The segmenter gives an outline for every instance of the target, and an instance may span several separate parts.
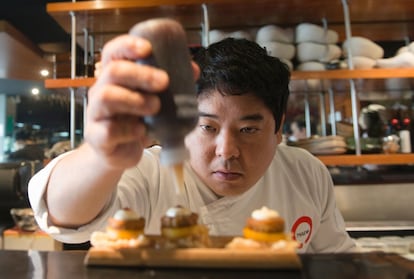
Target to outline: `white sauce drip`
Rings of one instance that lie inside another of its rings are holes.
[[[275,218],[280,216],[278,212],[274,210],[270,209],[265,206],[264,206],[260,209],[254,210],[251,215],[251,217],[257,220],[264,220],[272,218]]]
[[[166,216],[170,217],[183,216],[189,216],[193,213],[191,211],[186,208],[178,207],[171,207],[173,208],[169,208],[166,212]]]
[[[121,209],[117,211],[114,216],[114,219],[121,220],[136,220],[140,218],[140,217],[138,214],[131,210],[125,209]]]

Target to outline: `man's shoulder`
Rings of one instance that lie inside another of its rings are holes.
[[[304,172],[308,173],[313,171],[320,172],[326,172],[327,170],[326,166],[315,156],[305,149],[299,147],[295,147],[283,145],[280,145],[277,150],[275,157],[273,161],[273,167],[281,168],[289,172],[294,170],[299,173]]]
[[[299,160],[303,161],[304,160],[308,160],[312,162],[314,161],[321,162],[315,156],[305,149],[299,147],[289,146],[284,144],[280,144],[282,145],[279,145],[275,157],[280,159],[287,160],[292,160],[294,161]]]

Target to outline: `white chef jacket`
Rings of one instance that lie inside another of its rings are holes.
[[[125,171],[110,201],[94,221],[77,229],[71,229],[53,226],[49,221],[47,209],[44,198],[45,189],[52,169],[65,154],[55,159],[33,177],[29,184],[29,199],[40,228],[61,242],[70,243],[79,243],[88,241],[92,232],[105,229],[107,221],[118,209],[128,207],[145,217],[146,221],[145,233],[150,234],[160,234],[160,219],[170,207],[180,204],[199,214],[199,222],[207,226],[211,235],[233,236],[241,235],[247,219],[254,210],[266,206],[277,211],[285,220],[287,232],[300,243],[299,252],[347,252],[354,248],[354,242],[346,232],[343,218],[336,206],[332,179],[325,165],[304,149],[283,145],[279,145],[274,158],[268,169],[260,180],[246,192],[238,196],[218,198],[197,176],[186,162],[184,177],[185,185],[185,196],[177,195],[172,172],[160,164],[159,157],[160,147],[155,147],[145,150],[142,158],[138,165]]]

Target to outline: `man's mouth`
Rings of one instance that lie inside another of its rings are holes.
[[[221,170],[217,171],[214,171],[213,174],[215,177],[221,180],[235,180],[240,178],[241,177],[241,173],[226,171]]]

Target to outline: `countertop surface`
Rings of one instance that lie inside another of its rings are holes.
[[[55,279],[76,278],[88,279],[93,278],[116,278],[120,279],[127,278],[198,278],[202,279],[217,278],[235,278],[239,279],[248,278],[290,278],[311,279],[316,278],[320,279],[329,278],[362,278],[366,279],[373,278],[414,278],[414,262],[401,257],[396,254],[381,253],[334,254],[311,254],[301,255],[302,269],[275,269],[271,270],[255,269],[223,269],[183,268],[152,268],[144,267],[140,268],[114,267],[89,267],[84,265],[84,261],[87,251],[55,251],[51,252],[41,251],[12,251],[0,250],[0,270],[1,278],[51,278]]]
[[[345,185],[378,184],[389,184],[410,183],[414,183],[414,165],[380,166],[367,165],[362,167],[328,167],[335,185]]]

